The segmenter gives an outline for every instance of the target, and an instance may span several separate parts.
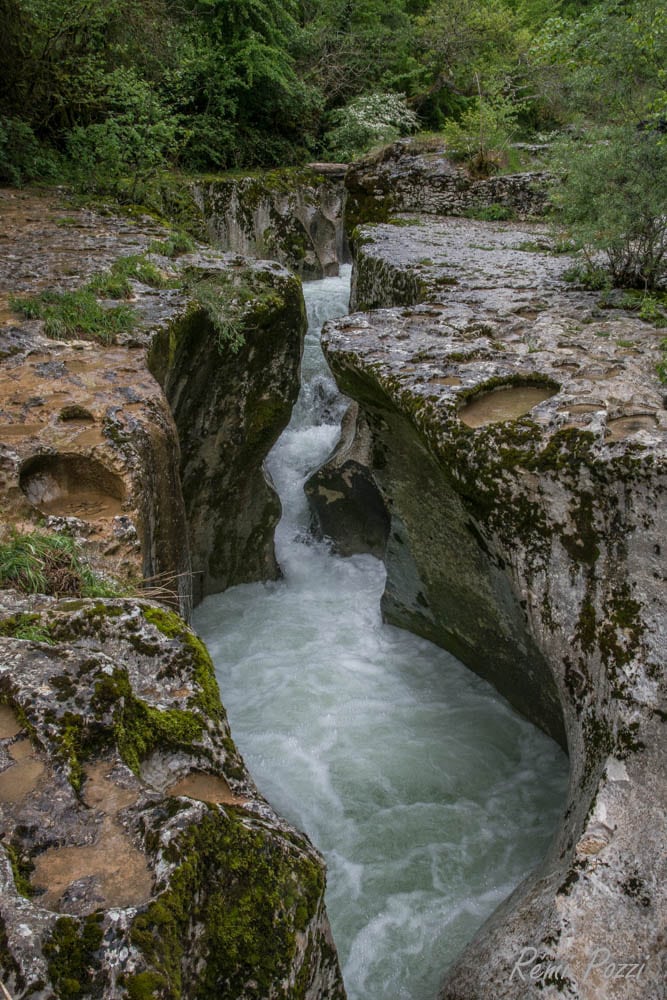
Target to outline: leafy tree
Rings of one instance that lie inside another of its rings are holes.
[[[477,99],[463,113],[458,121],[453,119],[447,122],[443,129],[447,150],[465,160],[474,174],[481,176],[488,176],[502,167],[504,154],[512,139],[517,127],[517,120],[520,108],[518,104],[504,96],[500,89],[496,89],[485,95],[480,89]]]
[[[392,141],[415,130],[418,123],[417,115],[407,107],[404,95],[392,93],[378,93],[355,98],[347,106],[332,113],[331,120],[334,126],[326,137],[329,151],[336,159],[349,160],[365,152],[374,145]]]
[[[153,92],[149,84],[130,69],[116,69],[106,77],[107,88],[106,99],[107,115],[102,122],[72,128],[67,135],[67,146],[80,186],[84,189],[105,190],[134,201],[141,183],[146,181],[158,170],[164,167],[177,152],[180,132],[176,119]]]
[[[577,115],[598,121],[637,122],[656,104],[666,104],[667,78],[667,8],[662,0],[600,0],[571,21],[561,17],[549,19],[535,41],[531,55],[533,77],[536,87],[550,111],[562,121],[570,121]]]
[[[649,289],[664,288],[667,284],[667,217],[664,212],[667,201],[667,136],[650,126],[640,128],[620,127],[609,129],[594,141],[580,141],[575,153],[570,142],[562,152],[567,158],[567,167],[561,182],[554,192],[553,198],[559,210],[559,220],[566,228],[569,236],[580,245],[591,268],[602,258],[613,282],[616,286]]]

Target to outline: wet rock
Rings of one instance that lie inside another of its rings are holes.
[[[238,583],[279,576],[272,538],[281,513],[279,499],[261,468],[268,453],[289,420],[298,393],[300,362],[306,325],[305,308],[299,281],[276,263],[239,261],[234,266],[231,286],[250,301],[236,332],[240,341],[234,347],[221,342],[205,310],[193,308],[152,341],[147,363],[160,381],[173,412],[181,448],[181,478],[190,543],[194,601]],[[223,298],[229,294],[227,265],[215,269],[212,263],[198,271],[198,279],[214,286],[219,279]]]
[[[390,517],[381,493],[370,469],[372,462],[370,451],[372,436],[356,403],[351,403],[343,418],[340,439],[334,451],[321,468],[311,475],[304,488],[316,520],[316,529],[320,536],[331,538],[338,553],[345,556],[357,553],[367,553],[383,558],[389,531]]]
[[[357,303],[387,306],[327,325],[324,348],[341,390],[357,401],[371,434],[369,470],[391,514],[383,608],[386,619],[439,642],[492,682],[524,713],[568,746],[571,764],[570,798],[560,827],[545,861],[498,910],[448,972],[441,996],[449,1000],[542,995],[547,985],[579,998],[660,996],[664,985],[664,928],[667,922],[666,860],[660,833],[667,820],[665,630],[665,493],[667,489],[667,413],[656,371],[661,333],[623,309],[602,308],[597,294],[576,289],[562,279],[569,262],[548,252],[548,236],[540,227],[430,219],[400,228],[380,225],[362,229],[355,266]],[[467,426],[464,416],[475,399],[486,409],[479,426]],[[614,977],[621,965],[636,974]],[[517,388],[524,396],[517,412]]]

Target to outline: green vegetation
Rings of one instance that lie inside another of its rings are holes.
[[[84,286],[73,291],[62,292],[47,290],[33,296],[23,297],[10,297],[10,307],[27,318],[44,320],[44,333],[52,339],[63,340],[78,338],[98,340],[107,345],[114,344],[117,334],[131,331],[135,326],[137,317],[134,309],[130,305],[106,306],[98,300],[115,300],[132,298],[132,279],[154,288],[178,287],[179,281],[166,276],[143,255],[130,255],[116,260],[108,271],[96,275]],[[182,248],[195,246],[189,237],[180,235],[168,238],[164,243],[151,244],[155,253],[160,252],[167,256],[176,256]]]
[[[197,947],[209,957],[199,984],[199,995],[244,996],[257,999],[271,995],[299,1000],[304,994],[287,990],[285,977],[298,947],[297,932],[303,931],[314,916],[324,887],[324,874],[315,860],[305,856],[301,842],[293,844],[255,821],[251,829],[230,807],[223,812],[210,810],[196,826],[190,827],[171,850],[178,865],[167,891],[135,918],[131,932],[132,944],[140,950],[161,979],[162,997],[175,999],[181,996],[182,958],[188,947],[188,936],[194,925],[201,927],[204,938]],[[146,973],[130,980],[130,996],[144,998],[151,981]]]
[[[194,305],[205,312],[216,334],[218,351],[223,355],[228,351],[236,355],[246,343],[246,333],[262,324],[265,319],[273,315],[284,306],[283,296],[275,289],[271,273],[240,270],[233,274],[221,272],[191,274],[185,281]]]
[[[110,597],[118,595],[118,588],[95,574],[87,564],[76,542],[68,536],[33,531],[26,533],[11,531],[5,541],[0,542],[0,587],[14,588],[25,593],[58,596]],[[16,638],[33,638],[25,634]]]
[[[103,913],[97,913],[80,920],[69,917],[60,917],[56,922],[50,936],[44,944],[44,953],[48,962],[49,977],[59,997],[63,1000],[77,1000],[81,997],[87,997],[101,995],[94,983],[96,974],[100,966],[98,952],[102,943],[103,935],[102,925]]]
[[[474,175],[485,176],[517,165],[517,140],[540,146],[543,166],[554,138],[565,136],[550,164],[557,174],[555,219],[582,250],[584,265],[607,272],[612,284],[651,290],[665,287],[667,263],[664,204],[667,191],[667,21],[662,0],[453,0],[253,0],[103,0],[95,5],[65,0],[5,0],[0,5],[0,32],[4,41],[3,89],[0,93],[0,183],[64,180],[81,189],[179,215],[178,226],[188,228],[185,186],[167,181],[176,171],[203,172],[303,163],[316,158],[354,158],[380,143],[421,129],[439,132],[449,150]],[[89,294],[38,304],[54,336],[66,336],[69,329],[110,338],[115,330],[104,325],[129,321],[127,313],[99,312]],[[239,350],[243,335],[237,322],[219,316],[211,289],[201,288],[202,301],[218,328],[222,347]],[[174,239],[162,248],[169,257],[189,250],[188,243]],[[109,295],[126,297],[122,274]]]
[[[107,345],[114,343],[117,334],[131,330],[135,323],[135,311],[127,305],[106,308],[100,305],[92,288],[88,286],[71,292],[59,292],[48,290],[27,298],[10,297],[10,308],[30,319],[43,319],[45,334],[52,339],[63,340],[78,338],[98,340]]]

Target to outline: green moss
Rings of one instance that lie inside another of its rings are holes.
[[[232,813],[210,810],[199,824],[190,828],[178,845],[179,863],[168,890],[132,922],[131,940],[154,969],[169,983],[169,991],[163,996],[175,999],[181,995],[182,958],[191,945],[187,937],[196,923],[203,935],[197,947],[209,959],[194,996],[243,996],[257,1000],[270,995],[292,1000],[284,981],[296,954],[296,931],[304,930],[316,911],[325,884],[321,867],[274,832],[258,825],[249,827]]]
[[[102,997],[103,989],[99,974],[100,965],[99,950],[102,943],[103,933],[101,925],[103,914],[94,914],[82,920],[62,916],[56,921],[52,933],[43,946],[44,955],[47,959],[50,979],[60,1000],[76,1000],[81,997]]]
[[[205,645],[176,613],[156,608],[143,609],[144,618],[167,637],[180,640],[191,663],[195,682],[199,690],[193,697],[192,705],[198,707],[209,719],[218,720],[224,718],[224,710],[221,704],[219,690],[212,661]]]
[[[20,613],[0,621],[0,636],[53,645],[55,641],[47,624],[43,622],[40,614]]]
[[[143,972],[138,974],[131,976],[126,980],[127,1000],[152,1000],[156,996],[163,997],[168,995],[168,983],[164,976],[153,972]]]
[[[191,712],[177,709],[163,710],[152,707],[134,695],[125,669],[117,668],[112,675],[105,675],[96,681],[93,706],[99,714],[113,713],[113,733],[121,758],[135,773],[139,773],[141,761],[157,749],[178,749],[191,750],[193,743],[201,737],[204,727],[202,720]]]
[[[26,855],[18,841],[6,842],[2,841],[2,845],[6,852],[10,862],[16,888],[21,895],[29,899],[34,895],[34,890],[30,881],[30,876],[34,869],[34,865],[29,856]]]
[[[87,742],[85,734],[86,728],[83,718],[70,712],[66,712],[59,723],[56,741],[59,747],[59,753],[67,767],[69,780],[74,790],[79,794],[83,781],[83,770],[82,761],[87,755]]]

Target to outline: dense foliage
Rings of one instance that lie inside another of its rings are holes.
[[[360,101],[386,103],[388,115],[401,94],[407,98],[403,116],[418,115],[423,128],[438,128],[490,118],[508,135],[556,126],[584,117],[598,120],[639,118],[666,110],[667,17],[662,0],[556,0],[307,0],[38,0],[0,0],[0,32],[4,46],[0,102],[0,172],[10,182],[55,175],[65,161],[75,164],[82,184],[116,186],[121,176],[135,183],[159,168],[174,163],[191,170],[284,163],[349,148],[348,126],[353,126]]]
[[[576,240],[609,250],[616,279],[654,285],[661,266],[618,259],[618,236],[636,246],[636,237],[623,220],[621,233],[611,234],[612,212],[607,211],[603,238],[596,238],[590,209],[596,176],[619,165],[649,178],[663,170],[667,103],[667,11],[663,0],[98,0],[0,0],[0,36],[3,40],[3,69],[0,84],[0,181],[19,184],[38,179],[66,179],[82,189],[138,201],[148,179],[168,167],[200,171],[294,163],[321,157],[353,158],[374,144],[419,129],[443,131],[450,149],[481,174],[504,168],[512,142],[564,130],[608,143],[609,154],[586,152],[586,143],[573,146],[562,192],[571,207],[566,219]],[[614,183],[620,202],[633,192],[618,175]],[[633,133],[642,139],[633,150]]]

